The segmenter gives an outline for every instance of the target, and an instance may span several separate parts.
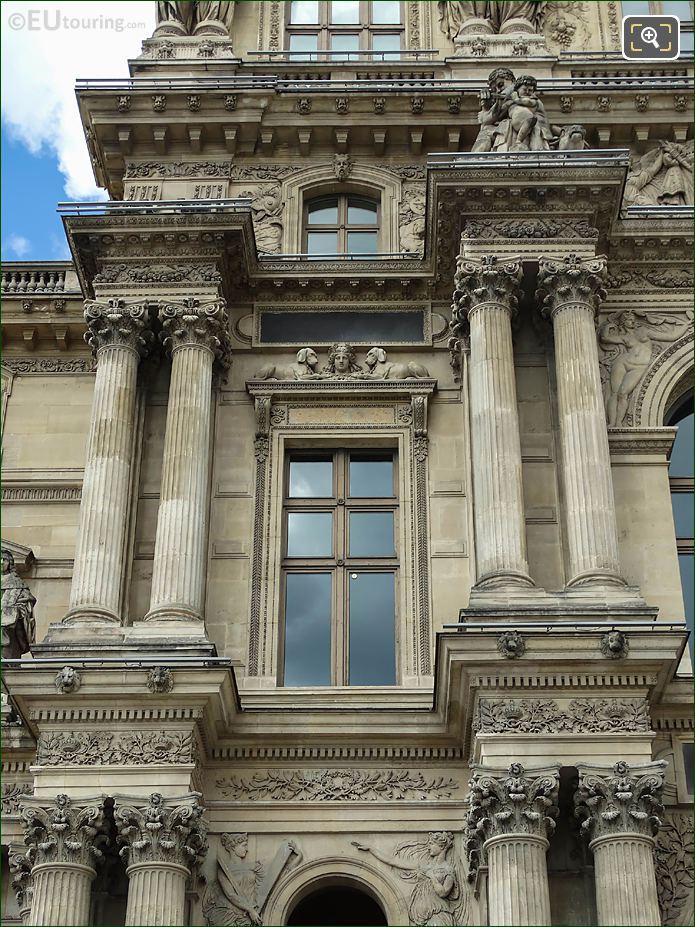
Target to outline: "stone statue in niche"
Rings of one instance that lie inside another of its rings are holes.
[[[322,368],[321,374],[324,378],[337,379],[354,379],[359,377],[362,373],[362,367],[357,364],[354,348],[350,344],[344,343],[337,343],[332,346],[328,356],[328,364]]]
[[[1,645],[1,654],[3,659],[15,659],[28,652],[31,644],[35,641],[35,627],[34,608],[36,601],[27,584],[17,573],[13,555],[9,549],[2,548],[2,596],[1,619],[2,630]]]
[[[624,205],[629,206],[672,206],[693,205],[693,139],[683,144],[660,140],[656,148],[638,158],[631,160],[624,196]]]
[[[211,2],[207,0],[157,0],[157,26],[154,36],[173,35],[214,35],[230,37],[235,9],[235,2],[228,0],[219,0]]]
[[[255,379],[268,380],[293,380],[320,379],[321,375],[317,372],[318,364],[318,357],[315,351],[310,347],[303,347],[296,353],[296,364],[288,366],[276,365],[266,365],[255,375]]]
[[[497,68],[488,76],[488,89],[480,93],[481,110],[478,115],[480,130],[471,150],[480,152],[533,151],[554,149],[563,150],[577,150],[585,147],[586,130],[583,126],[575,124],[565,127],[550,124],[538,91],[536,79],[530,75],[524,75],[518,78],[508,68]]]
[[[400,246],[402,251],[417,253],[422,253],[424,245],[425,233],[425,191],[417,188],[409,188],[404,191],[400,213]]]
[[[280,250],[283,228],[281,217],[284,207],[281,196],[281,190],[279,185],[268,185],[259,188],[254,191],[245,191],[240,196],[250,198],[254,230],[258,252],[275,253]]]
[[[647,370],[652,359],[655,344],[672,342],[687,330],[693,321],[669,316],[655,316],[641,310],[624,310],[612,314],[598,326],[597,336],[603,355],[601,361],[604,383],[607,420],[610,427],[619,427],[625,423],[630,398]]]
[[[385,380],[397,380],[426,378],[430,375],[426,367],[412,361],[405,363],[396,363],[388,362],[386,351],[380,347],[372,347],[366,356],[365,361],[368,372],[364,376],[365,378]]]
[[[418,927],[451,927],[467,923],[465,884],[458,864],[451,859],[454,841],[452,832],[432,832],[423,840],[413,840],[400,843],[393,856],[383,854],[369,845],[358,841],[351,842],[358,850],[369,853],[381,862],[397,870],[402,879],[415,883],[409,902],[409,913],[411,924]]]
[[[282,842],[267,868],[258,861],[248,860],[248,833],[228,833],[221,836],[217,860],[216,878],[209,885],[204,896],[202,908],[207,924],[222,927],[263,924],[263,910],[270,894],[285,868],[290,864],[298,864],[303,856],[293,841]]]
[[[469,0],[469,2],[452,2],[438,2],[440,28],[454,42],[458,36],[476,34],[499,34],[540,33],[548,3],[543,0],[522,0],[518,2],[495,2],[495,0]]]

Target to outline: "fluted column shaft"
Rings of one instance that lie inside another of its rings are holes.
[[[156,534],[150,608],[145,620],[203,620],[209,485],[212,376],[215,359],[228,362],[227,318],[223,300],[201,305],[196,299],[183,304],[166,306],[160,312],[165,334],[165,344],[173,356],[167,416],[160,500]]]
[[[489,924],[494,925],[551,925],[549,888],[546,855],[549,844],[547,838],[526,834],[510,834],[492,838],[485,843],[484,848],[488,864],[488,896]]]
[[[129,866],[126,871],[129,879],[127,907],[125,923],[127,927],[139,927],[143,925],[161,927],[177,927],[184,924],[186,883],[190,875],[189,869],[173,863],[149,862]]]
[[[639,927],[661,924],[653,850],[663,808],[661,800],[666,762],[658,761],[631,768],[626,762],[620,761],[611,768],[579,766],[580,778],[575,800],[577,818],[583,818],[582,831],[592,837],[589,846],[594,854],[595,881],[598,921],[601,927]]]
[[[93,868],[79,864],[65,863],[50,863],[36,866],[32,869],[33,886],[33,900],[27,923],[39,927],[84,927],[89,924],[91,889],[91,884],[96,874]]]
[[[628,833],[612,836],[603,836],[588,844],[594,855],[595,880],[598,923],[607,927],[621,927],[625,925],[658,925],[661,921],[653,856],[654,840],[649,837]]]
[[[470,333],[470,399],[476,540],[477,586],[533,586],[528,573],[523,495],[521,452],[511,325],[521,278],[521,264],[517,259],[498,263],[494,257],[486,257],[480,263],[459,259],[455,281],[456,287],[454,295],[455,315],[467,317]]]
[[[595,322],[596,311],[605,294],[602,285],[606,272],[604,259],[582,260],[573,254],[561,261],[541,260],[539,274],[539,297],[553,324],[562,467],[565,495],[565,518],[568,552],[568,585],[625,585],[620,573],[617,527],[608,438],[601,383]]]
[[[122,300],[112,300],[108,303],[86,303],[85,315],[89,328],[87,338],[96,354],[97,364],[90,428],[88,439],[69,610],[64,620],[69,623],[86,620],[120,624],[121,585],[124,572],[125,540],[130,498],[132,460],[135,432],[137,375],[140,358],[146,351],[149,336],[147,310],[142,304],[125,305]]]

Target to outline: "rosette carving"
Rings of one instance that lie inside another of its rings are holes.
[[[627,762],[619,761],[613,766],[612,771],[580,767],[580,782],[575,798],[575,815],[582,820],[581,829],[593,839],[600,837],[628,833],[651,837],[655,836],[661,824],[660,816],[664,810],[660,800],[664,782],[665,761],[658,761],[639,767],[632,771]]]
[[[601,303],[606,297],[605,283],[607,278],[606,258],[602,256],[586,259],[576,254],[569,254],[560,261],[541,257],[539,266],[537,297],[544,316],[551,317],[564,308],[580,304],[591,308],[595,316]]]
[[[219,364],[226,368],[231,364],[231,344],[229,332],[229,322],[224,298],[204,301],[190,296],[178,303],[167,303],[159,309],[159,318],[163,326],[162,338],[165,349],[171,353],[184,346],[202,346],[211,351]]]
[[[153,792],[146,803],[129,804],[132,799],[116,797],[116,806],[114,816],[118,832],[117,841],[121,847],[119,854],[131,864],[147,862],[172,862],[190,869],[202,860],[207,852],[206,827],[202,819],[203,809],[198,802],[198,795],[194,793],[179,799],[166,800],[160,793]]]
[[[88,330],[85,334],[85,340],[95,355],[103,348],[116,345],[126,346],[134,350],[142,357],[148,355],[153,339],[150,316],[147,305],[143,302],[127,303],[122,299],[112,298],[105,302],[89,300],[85,301],[84,315]]]
[[[94,844],[104,825],[103,802],[101,798],[75,804],[66,794],[59,794],[49,806],[34,797],[27,798],[23,804],[20,813],[25,829],[24,843],[30,848],[30,858],[35,866],[44,863],[75,863],[91,867],[94,861],[102,857],[103,853]]]

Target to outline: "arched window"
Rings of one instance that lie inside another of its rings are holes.
[[[303,252],[310,254],[346,254],[370,256],[378,251],[380,210],[379,201],[354,193],[340,193],[317,197],[306,201],[304,219]]]
[[[693,531],[694,505],[694,471],[693,452],[695,416],[693,412],[693,397],[692,393],[679,403],[667,418],[667,425],[678,425],[678,433],[672,449],[669,467],[669,476],[674,520],[686,618],[691,633],[690,646],[692,655],[693,649],[693,621],[695,610],[694,568],[695,564]]]

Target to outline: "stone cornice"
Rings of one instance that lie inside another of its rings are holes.
[[[303,399],[314,402],[322,397],[357,398],[374,398],[395,399],[417,395],[430,395],[436,390],[437,380],[432,378],[403,380],[349,379],[342,380],[336,379],[284,381],[275,381],[251,379],[247,381],[247,392],[254,397],[267,397],[271,399]]]
[[[678,429],[670,427],[662,428],[608,428],[610,454],[631,455],[646,454],[665,457],[670,453]]]

